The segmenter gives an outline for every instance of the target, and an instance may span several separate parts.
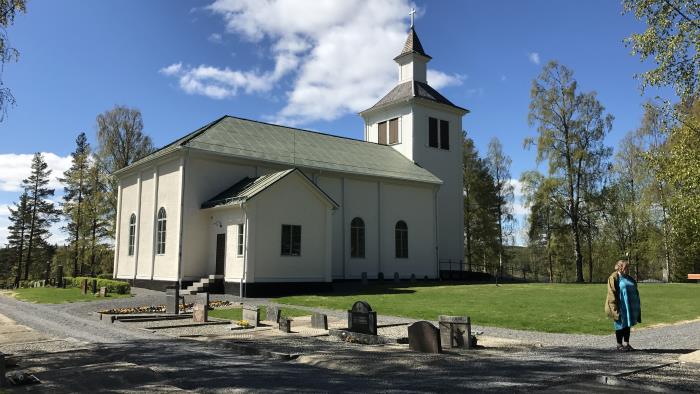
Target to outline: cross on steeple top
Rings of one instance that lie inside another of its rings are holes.
[[[409,13],[411,20],[411,22],[410,27],[413,28],[414,26],[414,18],[416,11],[413,7]]]

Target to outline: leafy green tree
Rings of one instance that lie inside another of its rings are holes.
[[[577,84],[571,69],[552,61],[544,66],[542,73],[532,83],[530,109],[528,118],[530,125],[537,125],[538,137],[525,139],[526,145],[537,144],[537,162],[548,161],[548,176],[557,179],[553,200],[568,220],[572,239],[577,282],[583,282],[583,259],[581,251],[581,222],[585,175],[590,163],[595,162],[597,157],[608,154],[610,150],[604,144],[604,139],[612,127],[613,116],[604,114],[604,108],[597,99],[595,93],[577,93]]]
[[[73,251],[73,276],[77,276],[82,271],[81,266],[82,262],[80,254],[81,236],[84,232],[86,211],[84,206],[88,181],[90,150],[90,146],[87,140],[85,133],[80,133],[76,139],[76,146],[75,151],[71,153],[72,160],[71,167],[63,173],[63,177],[59,180],[64,184],[63,209],[63,213],[66,220],[66,224],[64,228],[68,233],[70,237]]]
[[[496,221],[498,224],[498,255],[499,267],[498,276],[502,277],[503,273],[504,257],[504,238],[510,238],[512,235],[512,224],[514,220],[512,212],[512,205],[514,197],[514,190],[511,180],[510,168],[512,161],[510,157],[504,154],[502,145],[496,136],[489,143],[486,163],[493,182],[496,196],[494,209],[496,214]]]
[[[54,190],[48,186],[51,172],[41,153],[35,153],[32,160],[30,176],[22,181],[24,191],[27,195],[27,208],[29,212],[29,218],[26,262],[24,268],[24,280],[28,279],[31,266],[34,262],[33,255],[38,247],[44,245],[44,241],[50,234],[49,232],[51,224],[58,221],[58,212],[55,208],[53,203],[48,200],[49,197],[54,195]]]
[[[9,218],[10,224],[8,227],[8,248],[12,250],[12,258],[14,261],[13,267],[15,275],[14,280],[14,285],[17,286],[21,279],[24,257],[26,253],[26,246],[28,242],[29,234],[29,225],[31,218],[29,207],[29,198],[26,192],[23,192],[20,197],[14,208],[10,208],[10,213]]]
[[[26,0],[0,0],[0,122],[4,119],[8,106],[14,105],[15,100],[9,88],[5,87],[1,77],[2,67],[5,63],[16,60],[19,56],[19,50],[10,46],[7,34],[7,28],[14,23],[15,15],[20,12],[26,12]]]
[[[97,116],[97,131],[98,145],[97,154],[106,173],[110,174],[129,165],[153,152],[154,148],[150,137],[143,133],[143,123],[142,116],[139,110],[122,106],[115,107]],[[115,221],[117,200],[117,182],[114,177],[110,177],[108,185],[109,205],[111,209],[110,219],[114,226]],[[109,233],[112,237],[113,226]]]
[[[644,32],[632,34],[625,42],[632,47],[632,54],[639,55],[642,61],[653,59],[657,67],[637,76],[642,79],[642,87],[651,86],[673,86],[680,97],[685,98],[690,98],[698,93],[698,81],[700,70],[700,3],[692,0],[622,0],[624,11],[633,13],[637,19],[646,22],[647,27]]]

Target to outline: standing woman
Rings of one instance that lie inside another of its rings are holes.
[[[629,344],[630,328],[637,323],[641,323],[641,313],[640,300],[636,281],[629,274],[629,262],[625,260],[619,260],[615,266],[615,270],[608,279],[607,297],[605,307],[606,314],[614,321],[614,325],[617,343],[617,350],[622,351],[627,351],[634,350]],[[623,346],[623,339],[626,344]]]

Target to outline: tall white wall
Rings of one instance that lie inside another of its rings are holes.
[[[240,206],[211,209],[207,210],[209,217],[207,250],[208,254],[207,266],[209,270],[208,273],[214,274],[216,266],[216,252],[217,234],[226,234],[225,261],[225,269],[224,273],[226,281],[240,281],[243,275],[243,271],[245,251],[245,241],[246,231],[244,225],[244,247],[243,254],[239,255],[237,250],[238,242],[238,224],[245,224],[245,216],[243,211]]]
[[[116,263],[116,277],[123,279],[150,279],[172,281],[177,281],[178,256],[179,252],[180,183],[181,177],[179,156],[138,169],[140,171],[122,176],[119,182],[121,190],[119,202],[118,235]],[[160,255],[155,254],[156,215],[159,207],[165,207],[167,216],[165,253]],[[129,232],[129,221],[132,214],[136,215],[136,230],[133,256],[128,256]]]
[[[463,158],[462,135],[462,116],[454,112],[426,106],[414,104],[413,109],[414,140],[413,149],[413,159],[417,164],[431,172],[443,181],[438,194],[439,256],[440,260],[463,261],[464,252],[463,207],[463,186],[462,163]],[[445,150],[428,146],[428,117],[449,121],[449,150]]]

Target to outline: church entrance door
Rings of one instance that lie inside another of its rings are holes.
[[[215,275],[224,275],[225,271],[225,261],[226,239],[226,233],[217,234],[216,251],[216,270]]]

